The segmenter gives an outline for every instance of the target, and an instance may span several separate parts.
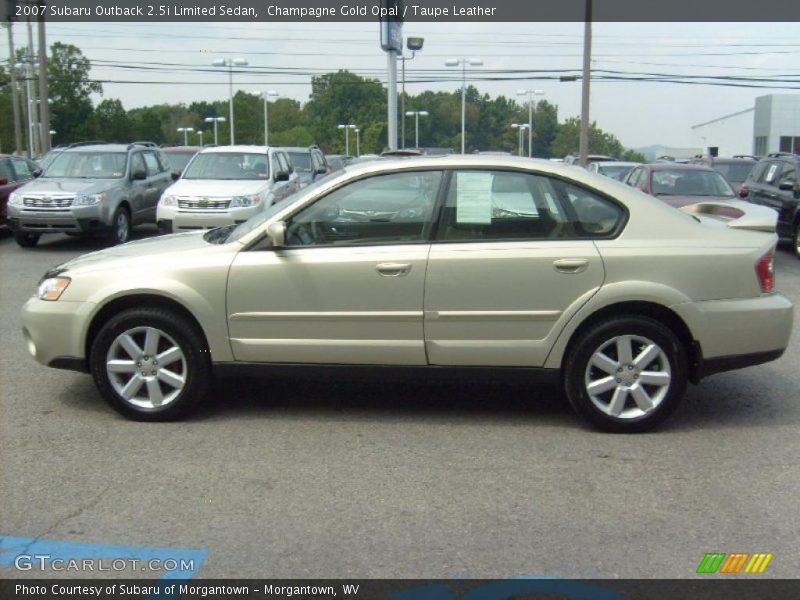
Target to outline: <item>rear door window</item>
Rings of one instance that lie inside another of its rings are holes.
[[[144,159],[147,169],[148,176],[152,176],[162,172],[161,166],[154,152],[143,152]]]

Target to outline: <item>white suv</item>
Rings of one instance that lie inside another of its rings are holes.
[[[157,221],[159,230],[165,233],[212,228],[242,223],[268,206],[292,193],[300,185],[286,151],[278,148],[261,146],[236,145],[223,147],[212,147],[199,152],[185,168],[179,180],[167,189],[162,196],[157,207]]]

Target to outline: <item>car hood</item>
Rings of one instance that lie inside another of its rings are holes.
[[[29,182],[20,188],[21,193],[81,193],[85,194],[98,193],[108,190],[119,185],[122,179],[91,179],[69,178],[40,178]]]
[[[143,239],[79,256],[54,268],[51,273],[55,271],[62,272],[66,271],[75,272],[81,270],[92,270],[96,268],[108,269],[111,262],[116,261],[124,262],[134,260],[138,263],[144,261],[167,264],[163,261],[168,261],[178,253],[193,251],[204,248],[211,248],[215,246],[203,240],[204,231],[187,232]]]
[[[182,196],[189,196],[226,197],[252,195],[260,193],[269,187],[270,180],[223,180],[181,179],[167,189],[166,194]]]
[[[662,195],[655,195],[658,199],[676,208],[701,202],[720,201],[729,201],[739,199],[734,196],[698,196]]]

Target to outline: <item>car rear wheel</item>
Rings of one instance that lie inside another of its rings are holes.
[[[210,364],[205,342],[194,324],[176,312],[158,308],[137,308],[121,312],[107,322],[98,333],[92,346],[90,358],[91,371],[98,389],[112,407],[125,416],[136,420],[157,421],[175,420],[188,414],[206,394],[210,379]]]
[[[687,382],[687,363],[686,352],[678,338],[665,326],[651,318],[639,316],[627,316],[616,318],[596,324],[583,334],[578,342],[570,351],[564,366],[564,388],[570,404],[577,413],[596,427],[610,432],[629,433],[648,431],[658,425],[676,409],[684,394]]]
[[[108,237],[110,243],[116,245],[125,243],[129,240],[131,232],[131,225],[129,213],[124,207],[120,207],[115,211]]]
[[[19,246],[27,248],[31,248],[36,246],[40,238],[40,234],[27,233],[23,232],[16,232],[14,235],[15,240]]]

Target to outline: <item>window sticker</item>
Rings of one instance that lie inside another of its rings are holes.
[[[770,166],[766,176],[765,179],[768,182],[773,182],[775,174],[777,170],[778,165],[776,164],[775,164],[770,165]]]
[[[457,223],[491,224],[492,216],[492,191],[493,175],[489,173],[473,173],[457,172],[456,177],[457,190],[456,209],[456,219]]]

